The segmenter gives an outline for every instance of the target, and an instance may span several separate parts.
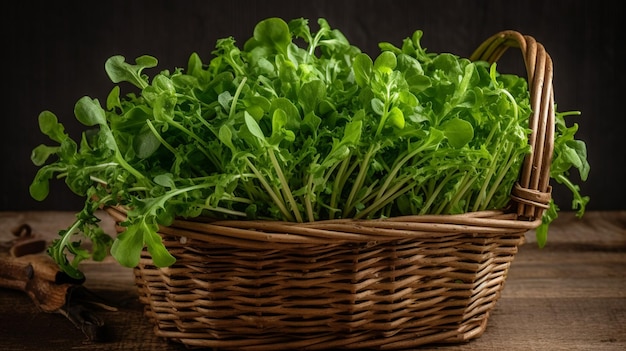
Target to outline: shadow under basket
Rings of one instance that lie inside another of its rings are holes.
[[[552,155],[554,128],[551,60],[541,45],[532,38],[513,31],[503,31],[483,43],[472,56],[473,60],[496,61],[508,47],[520,47],[527,68],[533,114],[530,119],[531,134],[529,140],[532,151],[526,159],[506,210],[472,212],[456,215],[417,215],[374,220],[341,219],[303,223],[233,220],[178,220],[159,231],[168,250],[178,260],[169,268],[156,268],[146,251],[135,271],[140,301],[144,304],[146,315],[154,325],[156,335],[186,346],[228,350],[256,350],[405,349],[425,344],[466,342],[485,332],[490,313],[500,296],[511,264],[527,232],[540,225],[543,212],[550,202],[549,167]],[[110,207],[105,210],[119,223],[126,219],[124,207]]]

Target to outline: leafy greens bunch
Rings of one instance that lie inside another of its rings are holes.
[[[129,82],[139,90],[122,96],[119,85],[114,86],[103,107],[99,100],[84,96],[75,104],[75,117],[88,128],[78,142],[70,138],[53,112],[45,111],[39,115],[40,130],[59,145],[35,147],[31,159],[40,168],[30,188],[31,196],[41,201],[48,196],[50,179],[63,178],[71,190],[87,199],[75,222],[49,247],[49,253],[70,276],[81,276],[78,264],[86,258],[103,259],[110,252],[123,266],[137,266],[141,250],[146,246],[157,266],[170,266],[175,260],[163,245],[157,231],[159,225],[169,225],[176,217],[191,218],[200,216],[241,219],[267,219],[299,222],[341,218],[378,218],[410,214],[442,214],[505,208],[525,154],[529,152],[527,123],[530,112],[527,81],[519,76],[499,74],[494,66],[448,54],[433,54],[421,47],[421,30],[402,41],[401,47],[382,42],[376,58],[362,52],[323,19],[318,20],[319,31],[313,33],[306,19],[294,19],[288,23],[276,17],[260,21],[241,49],[232,37],[218,39],[211,59],[205,64],[195,52],[190,56],[186,69],[164,70],[150,78],[143,70],[158,66],[156,57],[143,56],[130,63],[118,55],[106,60],[105,69],[113,83]],[[554,176],[573,190],[581,216],[587,201],[566,176],[573,165],[585,176],[588,169],[584,144],[574,139],[575,127],[567,128],[560,113]],[[95,213],[98,208],[121,204],[129,208],[125,231],[114,239],[101,231]],[[75,235],[80,234],[94,243],[89,249]]]

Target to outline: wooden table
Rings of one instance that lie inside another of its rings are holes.
[[[538,249],[532,231],[527,234],[527,243],[522,246],[511,267],[502,296],[492,313],[485,333],[479,338],[465,344],[423,347],[419,350],[568,350],[626,350],[626,211],[610,212],[589,212],[580,221],[570,213],[562,213],[551,228],[547,247]],[[87,277],[86,286],[118,307],[118,311],[97,311],[106,322],[112,340],[98,343],[86,341],[84,335],[61,315],[40,312],[24,293],[0,288],[0,350],[141,350],[178,351],[187,350],[184,346],[168,342],[154,336],[151,326],[144,317],[134,287],[132,271],[121,267],[111,259],[98,263],[85,263],[83,270]],[[74,213],[60,212],[0,212],[0,241],[11,238],[10,229],[21,223],[29,223],[35,232],[52,238],[73,221]],[[102,216],[106,228],[114,224],[106,216]]]

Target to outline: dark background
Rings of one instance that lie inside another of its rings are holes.
[[[6,2],[2,11],[2,126],[0,130],[0,210],[77,210],[82,208],[82,200],[68,191],[61,180],[53,183],[50,196],[41,204],[30,198],[28,187],[37,169],[30,161],[30,152],[36,145],[49,142],[37,127],[37,115],[44,110],[53,111],[75,139],[82,129],[73,116],[73,105],[84,94],[104,101],[112,86],[104,71],[104,62],[111,55],[122,54],[130,60],[147,53],[159,59],[158,70],[185,67],[190,54],[197,51],[206,63],[217,39],[233,35],[240,45],[251,36],[255,24],[265,18],[275,16],[288,20],[300,17],[308,18],[314,30],[319,17],[326,18],[332,27],[341,30],[352,43],[368,53],[376,53],[378,41],[387,41],[398,45],[418,28],[424,31],[422,45],[430,52],[448,52],[467,57],[485,39],[501,30],[513,29],[532,36],[545,46],[553,59],[555,96],[559,111],[581,111],[582,115],[569,120],[581,125],[577,137],[587,143],[591,168],[590,178],[580,185],[584,194],[592,196],[588,210],[624,210],[626,196],[622,182],[626,179],[623,135],[626,131],[624,86],[626,82],[624,57],[620,55],[625,43],[620,24],[624,17],[624,1],[543,0],[474,0],[374,1],[370,0],[294,1],[40,1],[21,0]],[[498,66],[501,72],[523,74],[519,70],[516,52],[511,50]],[[554,197],[563,210],[569,209],[571,196],[555,183]]]

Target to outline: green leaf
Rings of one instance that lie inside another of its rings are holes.
[[[193,52],[189,57],[187,64],[187,74],[188,74],[195,77],[200,77],[204,78],[205,74],[205,72],[203,69],[203,64],[201,59],[197,52]]]
[[[361,138],[362,134],[363,123],[362,120],[356,118],[349,122],[346,126],[344,132],[343,138],[341,140],[341,144],[344,145],[357,146]]]
[[[375,59],[373,69],[383,74],[390,74],[396,68],[397,64],[397,59],[395,54],[389,51],[384,51]]]
[[[35,166],[41,166],[46,163],[46,162],[50,156],[55,154],[59,151],[60,147],[53,147],[42,144],[33,149],[31,155],[31,160]]]
[[[291,36],[288,24],[280,18],[273,17],[261,21],[254,27],[253,36],[256,41],[262,44],[275,49],[279,52],[286,55],[288,45],[291,44]]]
[[[38,117],[39,127],[42,133],[48,136],[50,139],[59,143],[68,138],[67,134],[65,132],[63,125],[58,122],[56,115],[49,111],[42,111]]]
[[[563,149],[561,154],[563,158],[568,164],[569,165],[579,169],[583,167],[582,162],[576,150],[570,147],[566,144]]]
[[[106,106],[107,110],[112,110],[115,108],[121,108],[120,91],[120,90],[119,86],[114,86],[107,97],[106,102]]]
[[[292,85],[297,85],[299,81],[299,77],[296,66],[293,62],[288,59],[283,55],[277,55],[275,59],[277,70],[278,68],[278,76],[284,85],[285,89],[287,89]]]
[[[171,173],[163,173],[165,174],[160,174],[154,177],[154,182],[159,185],[163,186],[167,188],[174,189],[176,188],[174,177]]]
[[[394,127],[399,129],[403,129],[405,125],[405,121],[403,112],[397,107],[393,107],[390,111],[388,118],[388,122]]]
[[[316,135],[320,126],[322,122],[322,119],[313,112],[308,112],[303,119],[302,124],[303,128],[301,129],[305,130],[308,128],[308,130],[313,133],[312,134]]]
[[[362,53],[355,56],[352,67],[354,74],[354,78],[356,82],[360,87],[364,87],[369,85],[372,73],[373,65],[372,59],[366,54]]]
[[[548,209],[544,213],[542,217],[542,224],[535,230],[538,247],[543,248],[547,244],[548,230],[549,226],[558,216],[558,212],[559,210],[557,205],[552,201],[551,201]]]
[[[286,98],[281,97],[277,97],[272,100],[271,105],[269,111],[272,115],[278,109],[285,111],[286,122],[285,127],[290,130],[297,130],[300,128],[301,120],[300,113],[298,109],[294,103],[290,100]]]
[[[87,126],[106,125],[107,122],[105,112],[102,108],[98,100],[85,96],[78,100],[79,101],[75,104],[74,111],[75,115],[78,121]]]
[[[119,234],[111,247],[111,255],[123,266],[131,268],[137,266],[139,262],[141,253],[144,247],[143,236],[143,230],[150,230],[142,227],[140,225],[132,225],[125,228],[124,232]]]
[[[90,234],[92,245],[92,252],[90,256],[94,261],[103,261],[109,254],[109,249],[113,242],[113,240],[109,235],[105,233],[103,229],[99,227],[94,227]]]
[[[442,127],[444,134],[447,139],[449,144],[454,148],[461,148],[474,138],[474,130],[471,124],[467,121],[463,120],[459,118],[454,118],[444,123]]]
[[[373,98],[371,101],[371,107],[372,109],[376,114],[381,116],[385,114],[385,109],[384,102],[378,98]]]
[[[302,18],[296,18],[288,22],[288,26],[290,31],[295,37],[304,39],[306,43],[311,43],[313,40],[310,29],[308,25],[308,19]]]
[[[232,141],[233,134],[229,126],[225,124],[220,127],[218,134],[218,137],[220,141],[230,149],[233,154],[234,154],[237,150]]]
[[[156,137],[149,128],[142,128],[139,133],[133,140],[133,148],[138,158],[144,159],[149,157],[156,153],[161,145],[160,141]]]
[[[409,91],[401,91],[398,95],[398,101],[403,104],[407,106],[413,108],[417,108],[415,107],[419,106],[419,102],[417,98],[414,94]]]
[[[142,76],[142,71],[146,68],[156,67],[158,63],[157,59],[151,56],[146,55],[136,58],[135,65],[127,63],[124,56],[116,55],[108,59],[105,63],[105,70],[109,77],[113,83],[128,82],[141,89],[142,89],[148,86],[148,82]]]
[[[271,138],[274,138],[282,134],[287,122],[287,115],[284,110],[280,109],[276,109],[273,114],[272,117],[272,133]]]
[[[49,192],[49,183],[50,179],[54,176],[55,169],[51,166],[46,166],[39,169],[29,187],[29,192],[32,198],[38,201],[42,201],[48,196]]]
[[[266,143],[264,134],[260,127],[256,121],[251,115],[246,112],[244,112],[244,117],[246,126],[252,135],[256,137],[260,141],[264,144]]]
[[[305,114],[311,111],[315,111],[317,105],[325,98],[326,92],[326,87],[324,83],[320,80],[316,79],[305,83],[301,86],[298,96],[298,100],[303,108]]]
[[[136,131],[143,128],[147,125],[146,120],[152,119],[152,109],[145,106],[135,106],[125,111],[127,112],[120,116],[116,115],[112,116],[110,123],[111,129],[119,132],[130,133],[136,133]]]
[[[218,101],[219,103],[225,111],[229,111],[230,109],[233,98],[231,94],[228,90],[226,90],[218,95]]]
[[[146,243],[148,251],[154,263],[158,267],[168,267],[172,265],[176,262],[176,258],[172,256],[164,245],[160,236],[156,232],[151,230],[144,233],[144,239]]]
[[[590,170],[590,165],[587,159],[587,152],[586,143],[581,140],[571,140],[566,143],[568,150],[572,150],[575,152],[576,156],[571,155],[573,162],[572,163],[579,171],[580,176],[582,181],[586,181]]]

